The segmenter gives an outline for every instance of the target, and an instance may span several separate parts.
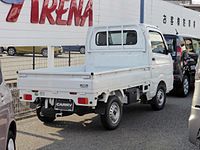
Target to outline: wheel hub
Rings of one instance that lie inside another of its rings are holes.
[[[12,55],[14,55],[15,51],[13,48],[10,48],[9,50],[9,54]]]
[[[119,105],[115,102],[113,103],[112,104],[110,108],[109,113],[110,120],[111,120],[113,124],[117,123],[120,117],[120,110]]]
[[[187,94],[189,90],[189,83],[187,79],[185,79],[183,83],[184,91],[185,94]]]
[[[162,89],[160,89],[157,94],[157,97],[158,105],[162,105],[164,102],[164,97],[165,99],[164,92]]]

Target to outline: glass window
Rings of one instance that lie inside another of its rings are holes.
[[[121,31],[109,31],[109,35],[108,39],[110,47],[111,46],[122,45]]]
[[[199,55],[200,53],[200,45],[198,44],[200,44],[198,40],[197,39],[193,39],[192,41],[193,45],[193,50],[194,48],[195,53]]]
[[[177,37],[177,46],[180,46],[183,52],[186,51],[186,45],[184,40],[183,37]]]
[[[193,46],[192,43],[192,39],[183,39],[185,40],[186,48],[187,52],[194,52]]]
[[[162,37],[160,33],[154,31],[150,31],[149,33],[151,44],[151,46],[152,52],[157,53],[166,54],[166,51],[164,42]]]
[[[96,36],[96,45],[99,46],[107,46],[107,36],[106,32],[98,32]]]
[[[133,30],[126,30],[124,31],[123,32],[123,45],[135,45],[137,42],[137,32]]]
[[[176,56],[176,40],[175,36],[169,36],[165,35],[167,36],[164,35],[165,39],[167,43],[168,47],[172,52],[172,54],[171,52],[172,56]]]
[[[121,46],[122,44],[122,31],[120,30],[121,31],[117,30],[119,31],[109,31],[108,34],[108,45],[111,46]],[[133,30],[126,30],[124,31],[123,32],[123,45],[135,45],[137,42],[137,32]],[[103,32],[98,32],[96,35],[96,45],[99,46],[107,46],[107,32],[105,31]]]

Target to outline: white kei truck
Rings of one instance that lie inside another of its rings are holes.
[[[173,89],[173,63],[162,34],[158,29],[159,28],[149,25],[140,24],[138,25],[129,25],[92,27],[88,30],[86,45],[86,61],[83,66],[73,67],[52,68],[24,71],[20,71],[18,76],[18,87],[20,90],[20,97],[21,101],[37,103],[37,117],[43,122],[52,122],[59,116],[66,116],[74,113],[81,115],[92,113],[100,114],[102,123],[105,128],[111,130],[117,128],[122,118],[123,106],[134,103],[139,103],[150,104],[153,110],[160,110],[164,108],[166,100],[166,93]]]

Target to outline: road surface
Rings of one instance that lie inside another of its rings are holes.
[[[152,111],[149,105],[142,105],[136,104],[131,106],[125,107],[122,121],[119,128],[113,131],[107,131],[102,128],[99,117],[94,114],[87,115],[80,117],[76,115],[57,119],[54,123],[46,125],[40,122],[36,117],[29,119],[22,120],[17,122],[18,129],[17,140],[17,149],[20,150],[68,150],[193,150],[197,149],[188,141],[188,128],[187,128],[192,96],[192,92],[188,98],[179,98],[172,96],[168,96],[165,109],[161,111]]]

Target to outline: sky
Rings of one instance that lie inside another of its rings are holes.
[[[192,0],[192,3],[195,4],[200,4],[200,0]]]

